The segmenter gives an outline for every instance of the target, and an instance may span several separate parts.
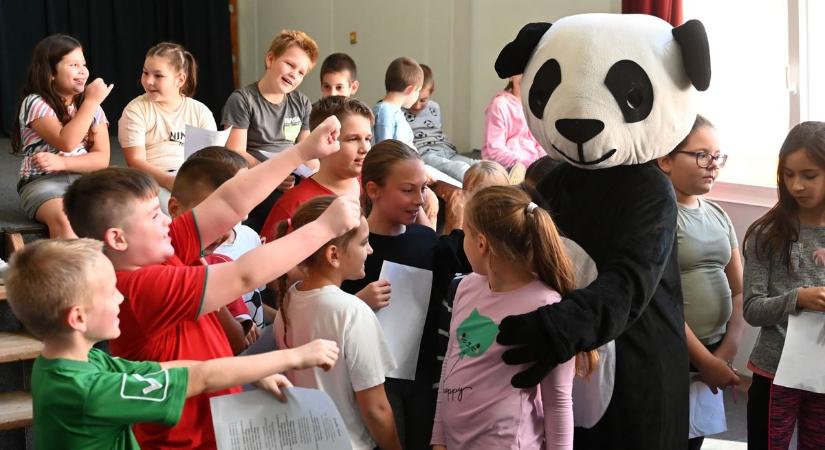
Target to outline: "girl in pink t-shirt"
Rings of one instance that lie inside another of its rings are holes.
[[[524,191],[514,186],[491,186],[481,190],[471,197],[466,207],[464,223],[465,234],[464,249],[474,272],[460,282],[453,307],[448,346],[442,369],[432,441],[433,449],[444,450],[491,448],[502,449],[572,449],[573,433],[572,386],[578,365],[582,374],[590,371],[596,362],[595,354],[581,354],[555,368],[538,386],[528,389],[512,388],[510,378],[527,367],[506,365],[501,359],[506,349],[495,342],[499,323],[506,316],[531,311],[538,307],[557,302],[575,286],[574,271],[555,226],[548,213],[536,205]]]

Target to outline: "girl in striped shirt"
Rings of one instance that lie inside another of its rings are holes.
[[[100,105],[114,87],[99,78],[86,85],[89,75],[81,44],[75,38],[65,35],[52,35],[40,41],[34,49],[31,62],[18,106],[18,115],[12,131],[12,153],[24,157],[20,168],[17,189],[21,197],[21,205],[28,216],[47,225],[52,238],[76,238],[63,210],[63,196],[67,188],[82,173],[89,172],[109,166],[109,150],[108,122]]]

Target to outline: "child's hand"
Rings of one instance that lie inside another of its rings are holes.
[[[260,332],[257,326],[253,323],[249,330],[244,337],[245,346],[248,347],[257,341],[260,337]]]
[[[810,287],[808,288],[800,288],[797,295],[797,307],[800,309],[807,309],[815,311],[825,311],[825,287]]]
[[[32,163],[41,170],[48,173],[53,172],[57,172],[66,170],[65,160],[62,156],[48,152],[40,152],[32,155]]]
[[[356,294],[356,296],[370,306],[370,308],[376,311],[388,306],[390,301],[391,287],[389,282],[385,280],[378,280],[369,284],[363,289]]]
[[[94,81],[85,87],[84,96],[84,100],[88,101],[92,101],[98,104],[102,103],[113,89],[113,84],[108,85],[100,78],[96,78]]]
[[[813,257],[815,265],[824,266],[825,266],[825,248],[819,248],[813,252]]]
[[[336,198],[328,208],[324,211],[320,217],[316,220],[330,229],[335,236],[339,236],[360,225],[361,211],[359,200],[353,195],[346,195]]]
[[[337,359],[339,350],[336,342],[322,339],[317,339],[295,349],[299,357],[299,362],[296,368],[299,369],[319,367],[328,372],[334,365]]]
[[[281,183],[276,189],[281,192],[285,192],[294,187],[295,183],[295,176],[290,174]]]
[[[306,138],[296,145],[296,147],[300,153],[303,161],[307,161],[317,158],[322,158],[339,150],[340,146],[338,139],[340,133],[341,125],[338,119],[334,116],[330,116],[314,129]]]
[[[699,369],[700,378],[711,390],[715,395],[720,388],[723,389],[729,386],[740,384],[740,379],[734,370],[726,361],[714,356],[707,360]]]
[[[282,402],[286,402],[287,400],[285,395],[280,388],[289,387],[293,387],[292,383],[282,374],[275,374],[264,378],[254,383],[255,386],[262,390],[269,392]]]

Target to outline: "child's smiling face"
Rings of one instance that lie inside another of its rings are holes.
[[[311,68],[312,64],[310,58],[304,50],[299,47],[292,45],[284,53],[276,58],[270,51],[266,57],[266,75],[270,80],[271,85],[282,94],[286,94],[296,89],[300,85],[304,78]]]

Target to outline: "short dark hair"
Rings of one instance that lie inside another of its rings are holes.
[[[199,196],[205,193],[210,194],[236,174],[238,169],[234,166],[219,159],[200,157],[198,158],[191,158],[184,162],[176,175],[171,194],[183,205],[191,206],[199,200]]]
[[[423,71],[418,63],[413,59],[409,57],[399,57],[391,62],[387,69],[385,76],[385,88],[387,92],[402,92],[409,86],[417,86],[422,84],[424,76]]]
[[[323,60],[320,71],[320,77],[322,81],[325,74],[331,73],[347,71],[350,73],[351,81],[357,79],[357,68],[353,59],[348,55],[344,53],[332,53]]]
[[[248,163],[240,154],[225,147],[219,146],[209,146],[197,151],[190,156],[189,159],[195,159],[202,158],[218,160],[233,167],[236,172],[244,168],[248,168]]]
[[[110,167],[82,175],[69,186],[63,198],[64,208],[72,228],[78,236],[102,240],[106,231],[111,228],[122,228],[134,201],[149,199],[158,195],[159,187],[156,181],[149,175],[136,169],[116,167]]]
[[[419,64],[421,68],[423,73],[422,88],[430,87],[434,90],[435,86],[434,85],[434,79],[432,69],[428,65],[421,63],[423,64]]]
[[[371,125],[374,125],[374,116],[372,110],[365,104],[359,100],[342,96],[331,96],[320,99],[312,105],[309,122],[312,131],[327,118],[334,115],[342,122],[346,116],[354,114],[363,116],[369,120]]]

